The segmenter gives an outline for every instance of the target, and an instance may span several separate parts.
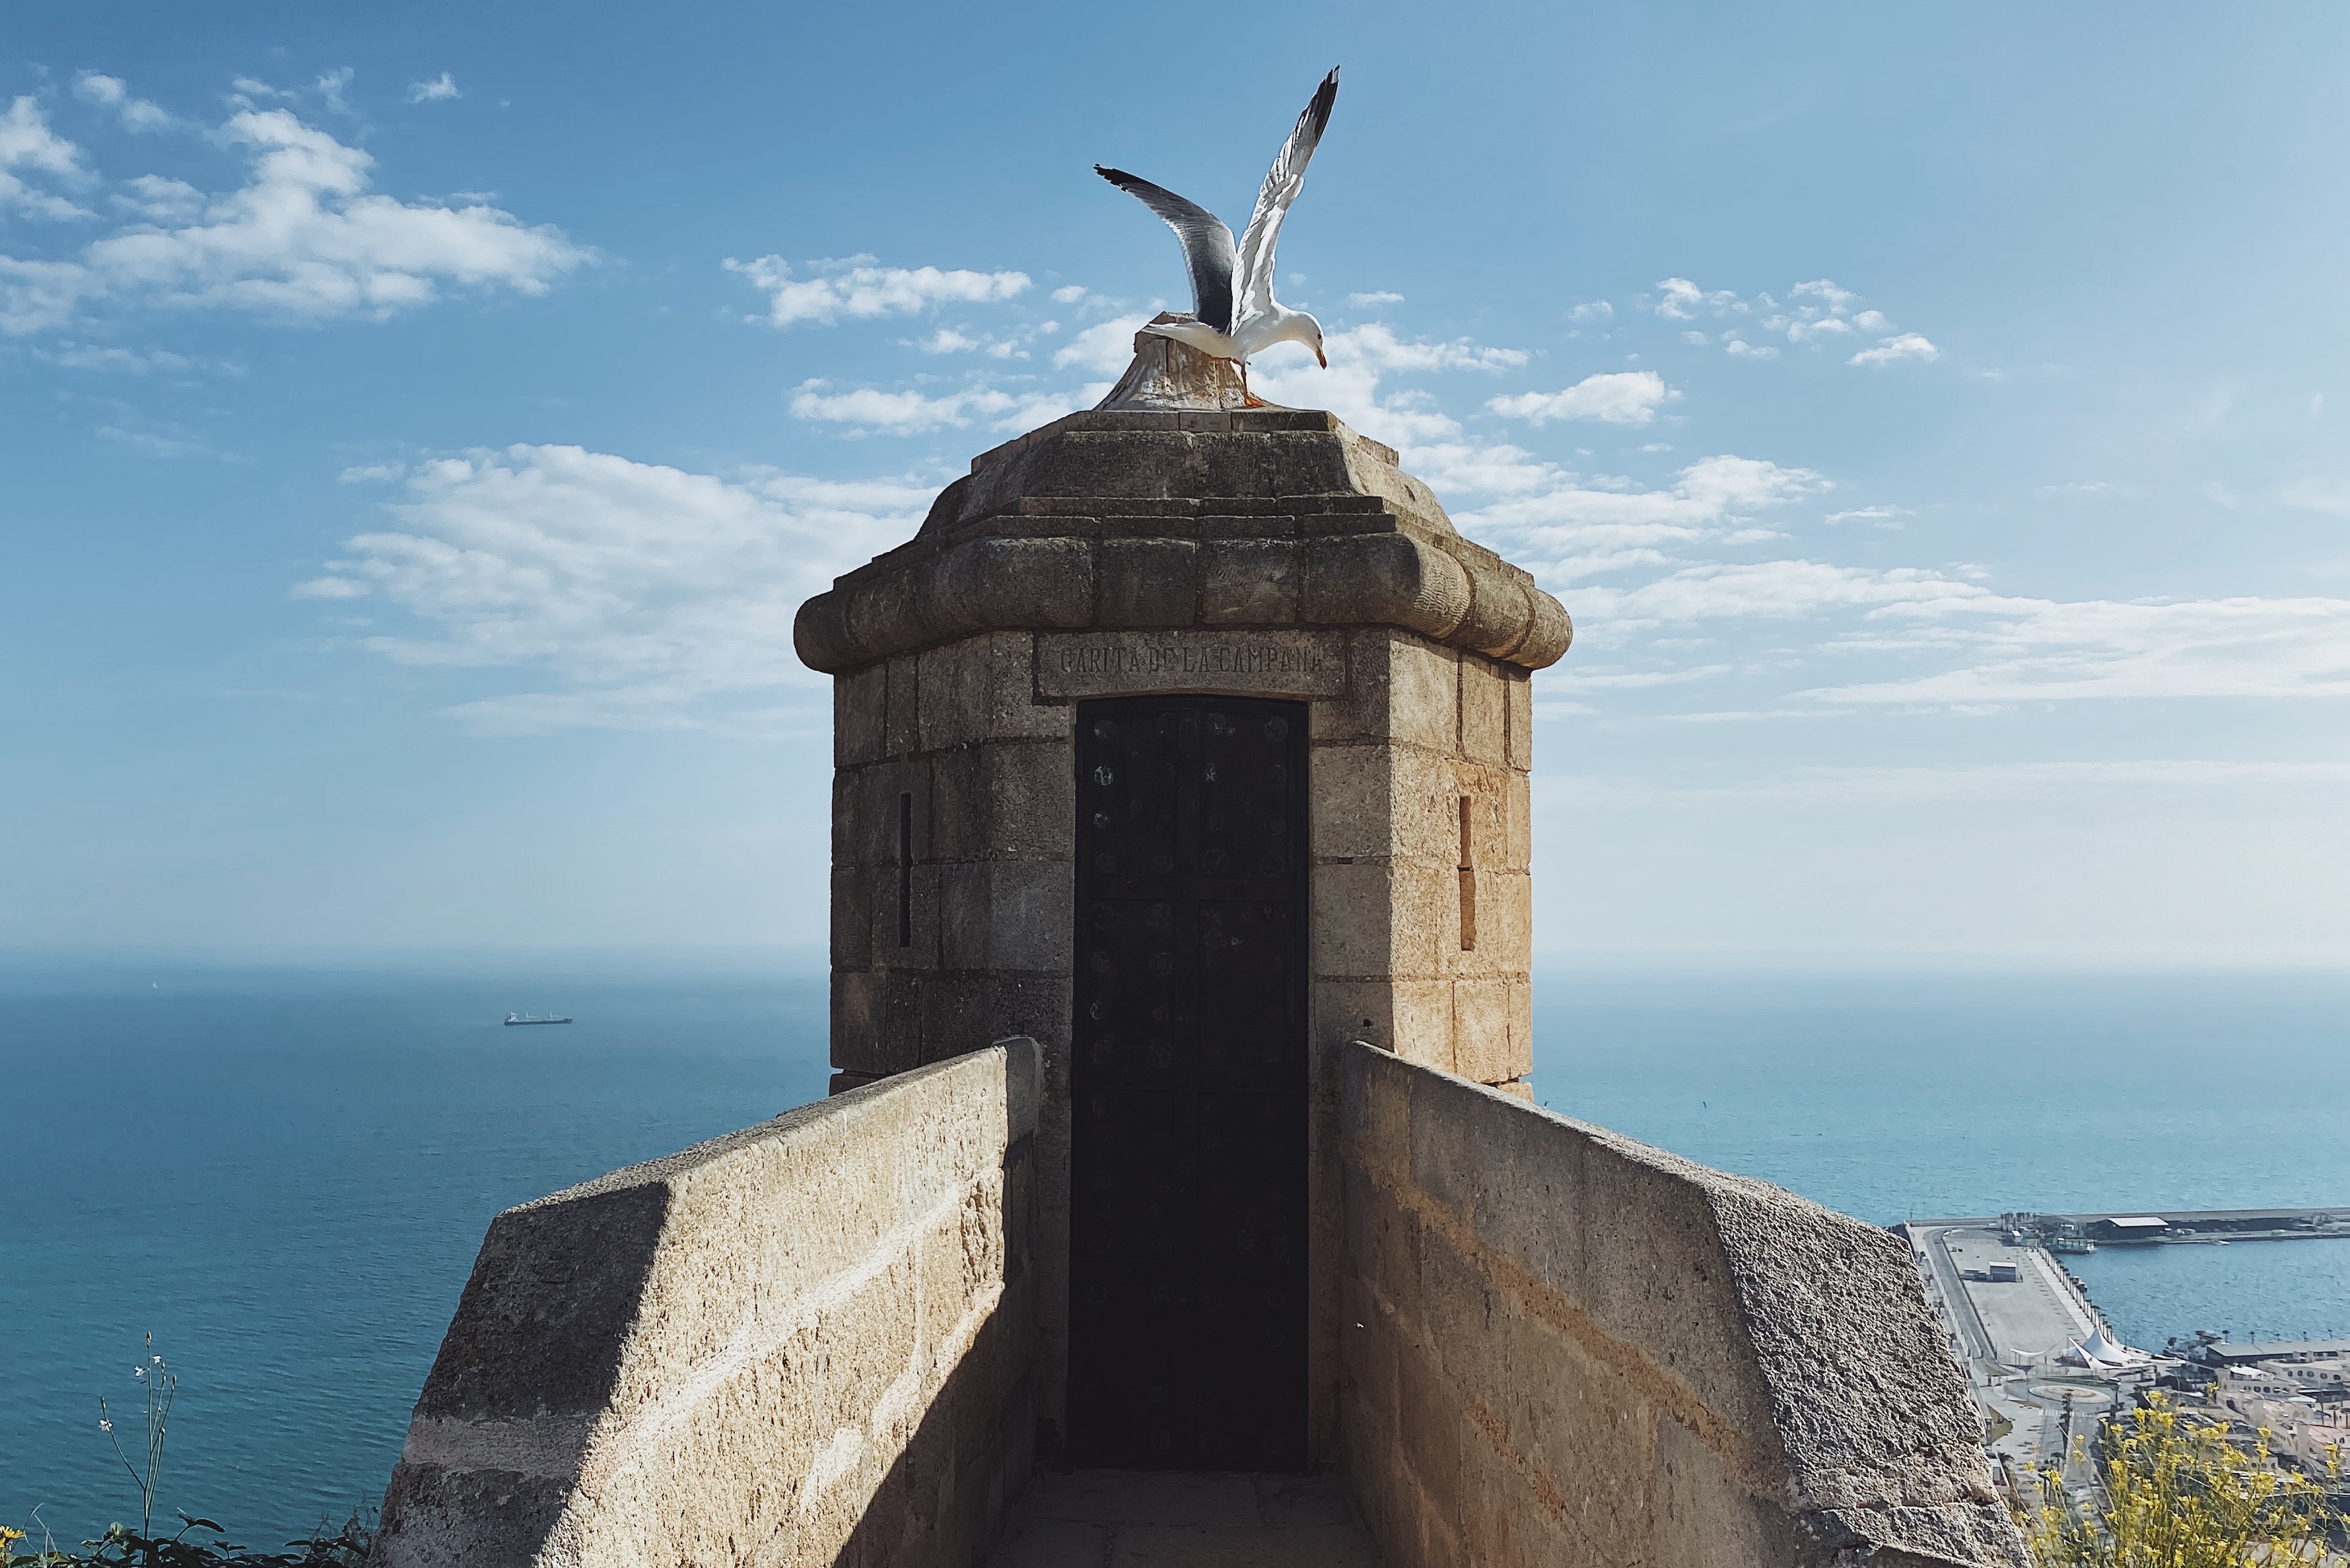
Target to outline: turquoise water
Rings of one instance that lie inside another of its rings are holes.
[[[136,1503],[95,1421],[101,1393],[120,1411],[140,1392],[130,1372],[149,1329],[182,1375],[161,1502],[225,1521],[246,1541],[274,1542],[380,1493],[415,1397],[489,1217],[503,1207],[766,1116],[824,1092],[824,980],[806,968],[761,975],[543,961],[460,974],[0,965],[0,1074],[8,1150],[0,1175],[0,1519],[18,1521],[36,1503],[62,1539],[90,1533]],[[1555,1107],[1879,1220],[2016,1208],[2153,1208],[2350,1202],[2350,977],[1794,976],[1617,969],[1554,971],[1537,981],[1537,1090]],[[2310,1242],[2101,1253],[2077,1270],[2126,1335],[2145,1344],[2201,1325],[2265,1333],[2350,1333],[2350,1242]],[[508,1009],[574,1014],[563,1029],[501,1029]]]

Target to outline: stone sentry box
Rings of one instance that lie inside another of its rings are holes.
[[[1399,470],[1395,452],[1326,413],[1269,409],[1216,411],[1130,410],[1073,414],[986,453],[939,497],[915,539],[845,576],[801,608],[795,636],[804,661],[836,677],[831,1032],[836,1093],[1019,1033],[1043,1045],[1045,1087],[1038,1133],[1043,1408],[1060,1415],[1066,1353],[1070,1071],[1076,931],[1076,720],[1085,701],[1168,692],[1302,701],[1308,718],[1307,1055],[1311,1064],[1308,1444],[1315,1459],[1331,1456],[1336,1417],[1336,1181],[1330,1167],[1331,1051],[1365,1039],[1410,1060],[1530,1097],[1530,675],[1565,654],[1573,631],[1565,610],[1523,572],[1459,535],[1427,486]]]

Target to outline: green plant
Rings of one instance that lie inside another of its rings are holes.
[[[176,1395],[176,1377],[161,1356],[152,1353],[153,1337],[151,1331],[145,1337],[147,1362],[134,1369],[133,1376],[144,1384],[146,1441],[144,1470],[134,1468],[123,1450],[103,1395],[99,1397],[100,1431],[108,1436],[132,1482],[140,1488],[141,1505],[140,1537],[151,1535],[153,1501],[160,1479],[170,1411]]]
[[[2224,1424],[2190,1419],[2158,1392],[2137,1409],[2100,1423],[2096,1472],[2105,1498],[2101,1505],[2075,1497],[2063,1486],[2061,1466],[2041,1473],[2042,1501],[2023,1521],[2037,1562],[2047,1568],[2277,1568],[2284,1564],[2325,1563],[2329,1538],[2344,1527],[2324,1488],[2307,1477],[2282,1473],[2270,1464],[2262,1447],[2231,1442]]]
[[[177,1379],[163,1357],[154,1353],[152,1333],[146,1336],[146,1361],[132,1374],[144,1386],[145,1448],[142,1465],[134,1465],[121,1445],[107,1400],[100,1396],[99,1424],[140,1493],[141,1521],[137,1530],[117,1521],[98,1540],[81,1542],[81,1552],[59,1552],[47,1527],[42,1524],[43,1546],[35,1552],[18,1552],[16,1544],[29,1539],[28,1532],[0,1526],[0,1568],[362,1568],[373,1542],[372,1512],[356,1511],[333,1535],[325,1519],[308,1539],[287,1542],[287,1552],[258,1552],[227,1541],[225,1528],[214,1521],[176,1511],[181,1529],[167,1538],[153,1534],[153,1514]],[[187,1540],[190,1532],[202,1530],[217,1538],[210,1542]],[[36,1508],[31,1522],[40,1523]]]

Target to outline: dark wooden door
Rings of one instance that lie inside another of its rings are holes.
[[[1078,727],[1069,1398],[1070,1462],[1081,1466],[1252,1470],[1304,1469],[1306,1367],[1306,709],[1301,702],[1170,696],[1080,703]]]

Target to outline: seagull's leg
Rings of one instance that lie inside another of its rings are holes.
[[[1248,384],[1248,362],[1243,359],[1238,361],[1243,393],[1243,406],[1249,408],[1270,406],[1254,395]]]

